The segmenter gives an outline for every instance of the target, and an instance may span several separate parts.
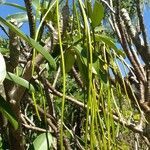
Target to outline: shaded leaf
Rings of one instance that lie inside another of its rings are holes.
[[[95,2],[92,15],[91,17],[92,25],[94,28],[100,24],[104,16],[104,10],[103,6],[100,2],[96,1]]]
[[[33,92],[34,90],[35,92],[35,90],[32,84],[31,84],[26,80],[12,73],[8,72],[6,77],[7,79],[12,81],[19,85],[23,86],[24,87]]]
[[[87,10],[88,8],[87,12],[90,19],[92,16],[92,5],[90,1],[87,1]]]
[[[16,118],[12,110],[11,109],[10,104],[6,101],[5,100],[0,94],[0,110],[3,115],[7,118],[15,129],[19,128],[18,127],[18,123]]]
[[[126,55],[124,51],[119,49],[116,50],[117,55],[122,56],[125,60]]]
[[[102,72],[101,70],[99,71],[101,80],[105,83],[107,83],[108,80],[107,73],[108,72],[104,71]]]
[[[74,64],[75,60],[74,53],[72,50],[68,50],[64,53],[65,67],[65,72],[68,73],[71,69]]]
[[[87,61],[83,56],[82,58],[81,53],[83,49],[80,45],[76,45],[78,46],[74,46],[75,50],[75,53],[77,57],[76,56],[76,60],[81,76],[81,77],[85,85],[89,84],[86,82],[88,82],[88,78],[87,67],[85,63],[85,60],[87,63]]]

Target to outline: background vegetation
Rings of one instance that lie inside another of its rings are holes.
[[[61,1],[57,0],[24,0],[25,6],[21,6],[17,4],[5,1],[1,1],[1,5],[5,5],[17,8],[20,13],[10,15],[5,18],[0,17],[0,27],[7,37],[1,37],[0,42],[0,51],[3,55],[5,59],[7,73],[6,78],[1,86],[0,107],[0,130],[0,145],[1,149],[21,150],[28,149],[42,150],[49,149],[82,150],[87,149],[92,150],[123,149],[148,149],[150,145],[150,120],[149,116],[150,112],[150,51],[149,44],[143,19],[143,6],[150,3],[148,1],[132,0],[107,0],[92,0],[74,0],[70,1],[66,0]],[[29,26],[29,33],[23,33],[21,29],[22,25],[27,22]]]

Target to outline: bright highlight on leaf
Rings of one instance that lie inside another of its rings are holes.
[[[6,19],[8,21],[12,20],[10,19],[15,19],[15,21],[20,22],[24,22],[28,21],[28,19],[27,14],[23,12],[24,13],[20,12],[22,13],[17,13],[7,16]]]
[[[6,76],[6,66],[5,61],[2,54],[0,52],[0,83],[1,85]]]
[[[51,148],[51,146],[53,141],[52,136],[50,133],[44,133],[42,134],[41,134],[35,139],[33,143],[34,147],[35,150],[46,150],[50,148]]]

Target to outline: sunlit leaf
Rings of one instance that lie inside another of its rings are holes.
[[[28,18],[26,13],[24,13],[20,12],[22,13],[18,13],[10,15],[6,17],[6,20],[11,21],[9,20],[14,19],[18,22],[23,22],[28,21]]]
[[[33,38],[28,37],[28,41],[37,51],[43,55],[45,59],[49,62],[50,68],[51,66],[54,70],[56,67],[56,62],[55,61],[48,51],[45,49],[39,44],[32,39]]]
[[[95,74],[99,74],[100,65],[99,64],[99,60],[98,60],[94,62],[93,61],[93,66],[94,70],[92,72]]]
[[[0,53],[4,54],[10,51],[8,50],[10,49],[5,48],[0,48]]]
[[[112,39],[107,36],[103,35],[97,35],[96,33],[95,38],[95,40],[99,42],[99,41],[103,41],[105,44],[111,48],[115,49],[113,50],[118,50],[115,43],[114,43]]]
[[[32,0],[32,4],[33,6],[36,10],[40,8],[40,1],[38,0]]]
[[[35,150],[49,150],[47,149],[52,148],[52,144],[53,140],[52,135],[49,133],[45,133],[41,134],[34,140],[33,145]]]
[[[55,61],[47,50],[43,48],[44,47],[39,44],[40,43],[35,42],[32,38],[26,36],[23,32],[7,21],[1,17],[0,18],[0,22],[1,22],[5,25],[7,26],[19,36],[31,45],[36,50],[43,55],[46,60],[48,61],[50,66],[54,69],[56,68],[56,63]]]
[[[32,84],[30,83],[26,80],[12,73],[8,72],[6,77],[7,79],[12,81],[17,84],[22,86],[33,92],[34,90],[35,92],[35,90]]]
[[[6,2],[2,5],[6,5],[14,7],[21,10],[26,11],[26,8],[15,3]]]

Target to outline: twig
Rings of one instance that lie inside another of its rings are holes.
[[[139,33],[137,32],[132,24],[131,20],[128,13],[126,9],[123,8],[123,10],[122,8],[120,12],[119,10],[120,16],[121,14],[122,19],[124,22],[126,28],[125,28],[128,34],[128,36],[129,34],[137,50],[141,56],[143,60],[146,64],[148,63],[149,59],[146,47],[144,45],[142,38],[141,38]],[[119,17],[118,19],[120,19]],[[120,23],[121,25],[121,22]]]
[[[24,119],[25,121],[26,122],[26,120],[33,126],[35,126],[35,125],[28,117],[23,114],[21,114],[22,119]],[[26,124],[28,123],[26,123],[24,123]]]
[[[36,104],[39,112],[40,114],[44,114],[48,119],[49,117],[55,126],[57,125],[57,123],[56,119],[49,114],[44,111],[38,104]],[[30,99],[30,103],[33,107],[35,109],[33,101],[29,98]]]
[[[73,75],[75,79],[79,86],[83,89],[83,83],[80,77],[79,76],[78,72],[76,71],[75,67],[72,67],[72,69]]]
[[[61,69],[60,71],[60,67],[59,65],[57,72],[52,86],[55,88],[58,78],[60,74]]]
[[[81,102],[74,98],[69,96],[65,96],[66,99],[76,105],[82,108],[83,108],[87,107]],[[58,91],[54,88],[52,86],[46,78],[45,81],[45,82],[48,86],[52,93],[60,97],[63,97],[63,94]]]
[[[113,9],[108,3],[107,1],[103,0],[100,1],[102,2],[109,8],[111,12],[115,14],[116,13]]]
[[[142,32],[144,42],[144,46],[145,45],[148,56],[147,55],[148,61],[149,62],[150,62],[149,58],[150,60],[150,49],[148,45],[148,42],[146,33],[145,29],[144,22],[141,10],[140,5],[140,0],[136,0],[137,13],[138,15],[140,25],[140,29]]]
[[[142,129],[138,126],[132,123],[127,123],[127,121],[126,121],[122,118],[120,118],[115,115],[113,115],[113,119],[117,122],[118,122],[122,125],[133,131],[133,132],[138,133],[142,135],[143,133],[143,129]]]
[[[38,110],[41,115],[44,116],[46,115],[48,118],[46,118],[46,120],[48,124],[52,129],[54,132],[58,142],[59,142],[60,137],[58,136],[60,136],[58,124],[56,121],[55,119],[54,121],[54,117],[52,120],[52,116],[48,115],[50,114],[45,113],[45,111],[37,105]],[[67,148],[70,147],[68,140],[65,136],[63,140],[63,141],[66,149],[71,150],[69,149]],[[34,105],[32,101],[31,100],[31,104]],[[59,146],[59,143],[58,144]]]
[[[37,127],[25,124],[21,124],[26,128],[29,129],[40,132],[51,132],[48,130]]]
[[[134,43],[138,51],[138,48],[139,44],[136,44],[140,41],[137,41],[137,38],[139,38],[133,26],[132,25],[128,12],[127,13],[126,9],[122,9],[120,13],[120,10],[118,13],[120,14],[117,14],[116,18],[118,18],[117,20],[119,29],[121,34],[122,42],[123,47],[128,57],[128,58],[133,66],[138,79],[142,81],[144,84],[146,80],[146,78],[142,72],[134,58],[133,54],[131,52],[128,48],[128,43],[127,41],[129,36],[130,36]],[[123,20],[125,25],[126,25],[126,28],[124,29],[122,24],[121,21],[121,16]],[[141,52],[140,54],[142,55]]]
[[[42,81],[44,80],[41,80],[43,84],[46,98],[48,103],[49,110],[49,114],[52,116],[55,116],[54,112],[55,112],[53,101],[53,98],[52,100],[49,92],[49,89],[47,85],[48,84],[44,84],[46,83]]]
[[[141,29],[144,42],[145,49],[143,49],[143,50],[146,55],[145,54],[146,69],[147,78],[147,82],[145,88],[146,86],[145,90],[146,88],[145,100],[149,103],[148,105],[150,106],[150,45],[149,47],[147,37],[145,29],[144,22],[140,6],[140,0],[136,0],[137,13],[138,15],[140,25],[140,29]]]

